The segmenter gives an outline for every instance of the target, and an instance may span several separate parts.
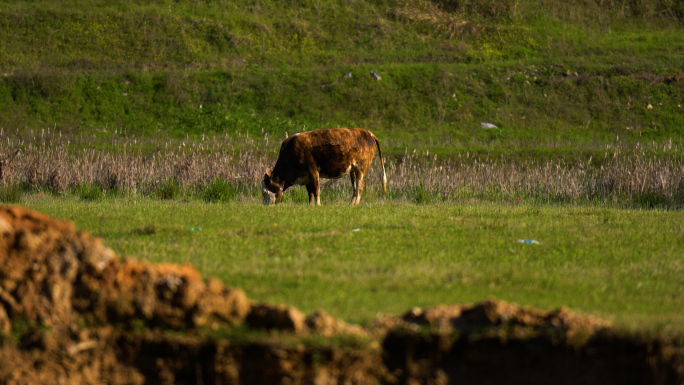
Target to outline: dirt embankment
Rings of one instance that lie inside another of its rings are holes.
[[[306,316],[295,308],[252,302],[242,292],[213,279],[205,280],[190,266],[156,265],[119,258],[99,240],[71,225],[18,207],[0,207],[0,384],[342,384],[552,383],[559,384],[684,384],[683,346],[668,341],[629,338],[612,333],[609,324],[593,318],[575,315],[562,308],[552,313],[489,300],[473,306],[440,306],[428,309],[413,309],[404,315],[380,317],[368,328],[348,324],[320,312]]]

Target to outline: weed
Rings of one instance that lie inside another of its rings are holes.
[[[76,188],[76,194],[82,199],[88,201],[96,201],[102,199],[104,195],[102,188],[95,184],[88,183],[80,185]]]
[[[5,203],[17,203],[21,201],[22,194],[22,190],[21,184],[17,183],[7,185],[0,185],[0,202]]]
[[[174,178],[169,178],[162,182],[156,191],[156,196],[160,199],[166,200],[175,199],[179,196],[181,192],[181,188],[178,182]]]
[[[418,204],[428,203],[431,199],[430,195],[426,189],[423,181],[421,181],[416,185],[415,185],[410,193],[414,202]]]
[[[231,184],[223,178],[218,178],[205,187],[201,194],[202,199],[207,202],[225,202],[237,200],[240,195],[239,188],[235,184]]]
[[[632,199],[632,202],[635,207],[640,207],[649,209],[660,208],[667,208],[674,207],[673,200],[673,196],[669,196],[660,192],[656,192],[645,191],[637,193]]]

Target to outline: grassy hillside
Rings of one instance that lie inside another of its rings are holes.
[[[391,146],[443,144],[473,146],[524,141],[535,147],[560,140],[580,145],[619,138],[629,141],[681,138],[684,130],[684,4],[678,0],[638,1],[558,0],[347,0],[161,1],[0,1],[0,127],[8,130],[53,127],[66,131],[122,130],[142,136],[180,136],[245,131],[275,135],[329,126],[359,126],[371,129]],[[496,129],[481,129],[480,121],[495,123]],[[381,81],[371,77],[370,70],[382,75]]]

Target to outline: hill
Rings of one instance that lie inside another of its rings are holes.
[[[374,130],[390,147],[445,145],[459,146],[520,144],[535,147],[561,142],[587,147],[619,138],[626,141],[681,140],[684,128],[684,4],[677,0],[639,1],[559,0],[313,0],[191,1],[147,0],[131,1],[0,1],[0,126],[8,131],[53,127],[66,132],[98,132],[122,130],[135,135],[180,137],[245,132],[278,135],[321,127],[358,126]],[[483,129],[479,122],[493,123],[496,128]]]

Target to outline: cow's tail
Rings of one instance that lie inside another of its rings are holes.
[[[379,140],[378,139],[375,135],[373,135],[379,154],[382,167],[383,176],[382,177],[382,198],[384,198],[386,193],[387,180],[382,153]]]

